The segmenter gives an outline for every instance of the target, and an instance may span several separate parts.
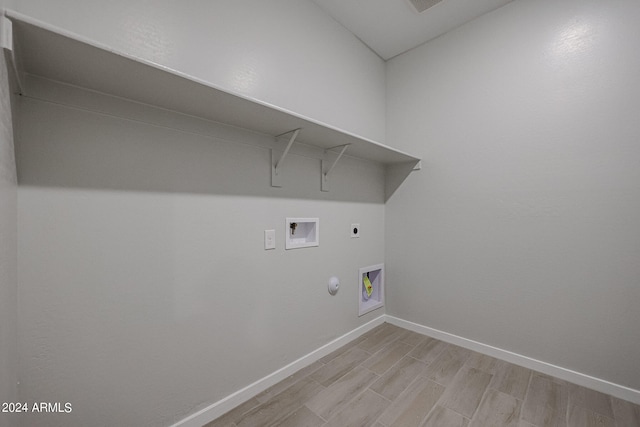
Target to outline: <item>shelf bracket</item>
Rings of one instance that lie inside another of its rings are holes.
[[[342,148],[337,157],[325,173],[325,166],[329,162],[326,160],[321,160],[321,172],[322,176],[321,191],[325,192],[329,192],[328,177],[329,175],[345,152],[350,144],[340,145],[341,146],[332,147],[326,150],[325,151],[325,159],[327,154],[330,150],[338,148]]]
[[[292,145],[300,132],[301,128],[299,128],[294,130],[286,132],[275,137],[276,139],[281,136],[291,133],[293,133],[284,151],[278,160],[274,162],[275,158],[275,153],[273,149],[271,151],[271,187],[282,187],[282,178],[281,173],[282,169],[282,165]]]
[[[14,46],[12,21],[4,15],[0,15],[0,47],[4,52],[6,62],[7,60],[8,67],[12,72],[14,76],[14,80],[17,87],[18,93],[23,94],[23,86],[15,54]]]

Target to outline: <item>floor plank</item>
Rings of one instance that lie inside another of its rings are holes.
[[[304,378],[266,402],[253,409],[241,417],[236,423],[238,427],[248,427],[269,426],[276,425],[296,409],[301,406],[308,400],[323,390],[323,387],[318,383],[308,378]]]
[[[488,426],[497,427],[518,427],[522,402],[514,397],[496,390],[488,389],[480,405],[476,414],[470,424],[473,427],[484,427]]]
[[[441,341],[431,338],[427,338],[413,349],[409,354],[411,356],[426,363],[430,363],[438,357],[449,345]]]
[[[318,427],[322,426],[326,422],[321,418],[319,417],[306,407],[302,406],[285,418],[282,422],[277,425],[280,427]]]
[[[458,413],[467,418],[471,418],[480,404],[483,395],[492,377],[492,375],[474,368],[463,367],[456,375],[447,388],[441,400],[441,405]]]
[[[404,358],[390,369],[369,387],[374,391],[378,393],[391,401],[395,399],[404,390],[421,374],[425,367],[424,363],[406,355]]]
[[[510,395],[520,400],[524,400],[532,371],[526,368],[514,365],[501,360],[495,370],[495,373],[489,386],[491,388]]]
[[[381,375],[394,365],[408,353],[414,347],[402,342],[394,342],[380,350],[363,363],[364,366],[379,375]]]
[[[447,386],[462,367],[470,353],[466,353],[458,351],[454,348],[446,348],[433,362],[429,364],[425,370],[423,375],[432,380],[442,385]]]
[[[403,330],[403,329],[386,323],[372,331],[372,333],[368,334],[366,339],[359,343],[358,347],[372,354],[376,352],[392,342],[398,339]]]
[[[383,411],[386,409],[390,402],[371,390],[365,390],[365,392],[356,397],[348,406],[331,418],[325,427],[367,427],[373,424]]]
[[[371,354],[357,347],[353,347],[344,353],[338,356],[320,368],[310,375],[310,378],[316,381],[324,386],[328,386],[367,359],[371,356]]]
[[[350,349],[357,346],[358,344],[367,339],[367,334],[373,332],[369,330],[369,332],[362,335],[356,339],[326,355],[319,360],[320,363],[325,364],[329,363],[330,361],[343,354]]]
[[[568,404],[582,407],[590,410],[609,418],[614,418],[614,415],[611,403],[611,399],[608,395],[580,386],[569,383],[568,388],[569,393]]]
[[[618,427],[627,426],[640,427],[640,405],[636,405],[630,402],[613,397],[611,399],[614,414]]]
[[[469,420],[461,415],[449,409],[437,405],[429,415],[426,421],[421,427],[467,427],[469,423]]]
[[[311,374],[324,365],[320,362],[316,362],[298,371],[292,375],[283,380],[256,396],[256,399],[261,403],[263,403],[280,393],[293,384],[303,378]]]
[[[568,420],[567,427],[615,427],[615,422],[612,418],[606,417],[596,412],[580,406],[573,405],[569,405],[568,412]]]
[[[492,375],[496,373],[496,368],[499,364],[499,360],[490,356],[486,355],[476,352],[472,352],[468,359],[465,361],[465,366],[473,368],[487,373]]]
[[[562,383],[551,380],[545,376],[539,375],[537,373],[532,376],[528,392],[523,407],[522,419],[530,423],[540,427],[555,426],[566,426],[566,418],[568,394],[567,386]]]
[[[410,331],[406,331],[404,335],[400,338],[400,341],[410,345],[414,347],[420,344],[427,339],[427,337],[416,332]]]
[[[370,384],[378,378],[376,374],[362,367],[358,366],[309,400],[305,405],[313,412],[324,419],[327,420],[337,412],[343,409],[353,397],[361,392]]]
[[[380,418],[381,422],[390,427],[416,427],[420,425],[434,406],[444,391],[445,387],[423,377],[413,382],[408,388],[401,393],[398,397],[387,409]]]

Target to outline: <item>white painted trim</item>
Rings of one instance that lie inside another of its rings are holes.
[[[262,378],[238,391],[203,409],[174,424],[172,427],[200,427],[214,420],[229,411],[300,370],[359,337],[365,333],[385,322],[385,316],[382,315],[347,333],[276,371]]]
[[[385,322],[446,342],[478,352],[561,379],[585,387],[629,401],[640,405],[640,391],[558,366],[509,351],[475,341],[425,326],[385,314]]]

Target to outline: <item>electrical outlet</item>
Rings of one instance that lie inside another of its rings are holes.
[[[264,242],[265,250],[275,249],[276,248],[275,241],[275,230],[265,230],[265,240]]]

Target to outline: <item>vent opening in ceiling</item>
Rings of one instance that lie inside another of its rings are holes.
[[[409,2],[417,12],[421,13],[441,2],[442,0],[409,0]]]

